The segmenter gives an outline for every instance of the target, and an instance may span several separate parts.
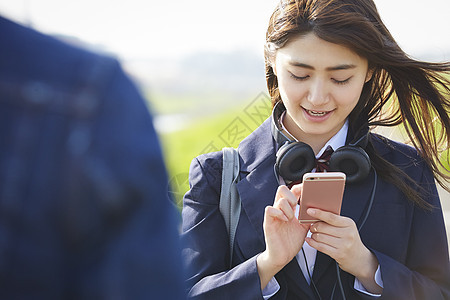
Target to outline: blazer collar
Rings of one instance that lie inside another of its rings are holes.
[[[238,148],[239,154],[242,160],[240,167],[241,172],[251,172],[260,165],[267,159],[272,159],[275,163],[275,150],[276,148],[275,141],[271,133],[271,117],[265,121],[255,130],[246,138],[240,143]]]

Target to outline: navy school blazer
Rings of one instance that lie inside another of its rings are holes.
[[[202,155],[193,160],[190,170],[190,190],[185,194],[182,215],[183,220],[182,239],[184,244],[183,255],[188,271],[189,297],[193,299],[263,299],[256,264],[256,256],[265,250],[263,227],[264,208],[268,205],[272,205],[278,185],[274,171],[276,148],[275,142],[271,134],[270,118],[239,144],[241,181],[237,185],[242,204],[242,209],[235,239],[233,258],[230,268],[228,238],[224,221],[219,210],[222,164],[222,151]],[[398,166],[430,193],[425,199],[436,208],[427,211],[414,205],[393,185],[379,178],[373,205],[366,223],[360,232],[361,240],[376,256],[380,265],[384,288],[381,299],[450,299],[450,270],[448,246],[441,207],[432,173],[412,147],[397,143],[371,133],[372,144],[385,159]],[[307,283],[295,258],[275,276],[281,288],[271,299],[316,299],[314,292]],[[374,171],[362,183],[346,185],[341,214],[351,218],[359,224],[368,204],[374,181]],[[322,299],[329,299],[336,281],[336,267],[333,259],[318,251],[312,278],[318,289]],[[342,283],[347,299],[372,299],[372,297],[357,291],[353,288],[354,276],[341,270]],[[334,299],[341,299],[340,291],[337,286]]]

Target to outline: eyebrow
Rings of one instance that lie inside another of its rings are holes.
[[[356,65],[352,64],[342,64],[340,65],[339,65],[331,67],[327,67],[326,70],[327,71],[345,70],[352,69],[356,68]],[[308,69],[315,70],[315,69],[313,66],[305,64],[300,62],[294,61],[290,61],[289,64],[296,67],[300,67]]]

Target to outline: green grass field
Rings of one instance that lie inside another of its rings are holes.
[[[265,94],[261,94],[256,98],[245,102],[235,107],[230,107],[230,109],[195,121],[182,130],[170,133],[162,133],[160,136],[166,163],[168,169],[171,192],[178,206],[181,207],[182,197],[189,188],[188,179],[189,167],[192,160],[197,156],[201,154],[215,151],[219,151],[224,147],[237,147],[240,141],[248,135],[262,123],[270,114],[271,108],[269,99]]]

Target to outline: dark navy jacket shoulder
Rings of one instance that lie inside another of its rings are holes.
[[[0,298],[9,299],[183,299],[180,246],[176,226],[176,215],[167,195],[167,176],[157,136],[145,101],[116,60],[75,47],[0,17],[0,281]]]
[[[272,205],[278,184],[274,170],[276,146],[271,134],[270,118],[239,144],[240,166],[240,180],[237,186],[242,204],[242,209],[235,239],[232,268],[229,267],[228,238],[224,222],[218,207],[221,184],[222,154],[218,152],[201,155],[192,161],[190,172],[191,188],[184,197],[183,220],[184,259],[189,265],[189,294],[192,299],[262,299],[255,257],[265,249],[263,229],[262,225],[265,206]],[[439,199],[431,170],[427,167],[414,148],[371,133],[371,143],[382,157],[400,168],[418,183],[419,187],[427,191],[427,201],[435,207],[430,212],[412,204],[398,188],[378,177],[374,202],[366,222],[360,233],[362,241],[379,259],[384,286],[382,299],[446,299],[450,297],[450,269],[445,228]],[[270,299],[314,299],[314,295],[294,258],[276,277],[281,289]],[[374,184],[374,173],[372,172],[362,183],[346,185],[341,214],[351,218],[358,224],[364,216]],[[335,265],[331,258],[319,252],[317,256],[313,277],[323,299],[329,299],[336,281]],[[342,272],[342,279],[347,299],[367,299],[372,298],[353,289],[354,279],[352,275]]]

